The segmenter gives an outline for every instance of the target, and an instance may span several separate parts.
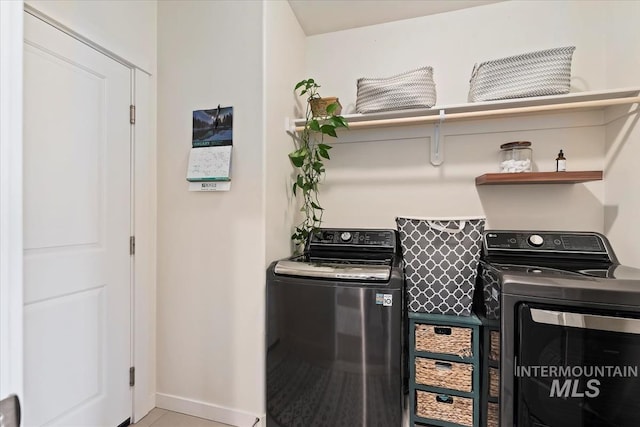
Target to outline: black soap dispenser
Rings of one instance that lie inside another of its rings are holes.
[[[561,172],[566,171],[566,159],[564,156],[563,150],[561,149],[556,160],[556,170],[557,172]]]

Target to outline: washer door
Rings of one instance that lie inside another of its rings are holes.
[[[640,425],[640,383],[638,379],[640,359],[640,321],[638,314],[628,315],[621,313],[580,311],[573,308],[522,303],[517,308],[517,323],[515,381],[515,417],[518,427],[558,427],[635,427]]]

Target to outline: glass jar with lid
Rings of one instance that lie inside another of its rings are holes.
[[[532,172],[532,156],[531,141],[515,141],[500,145],[500,172],[507,173]]]

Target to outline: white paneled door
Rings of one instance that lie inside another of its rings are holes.
[[[131,127],[129,120],[132,81],[130,69],[37,18],[25,13],[24,88],[24,276],[25,426],[117,426],[132,415],[132,394],[128,376],[131,359],[131,258],[129,252],[129,238],[131,227]]]

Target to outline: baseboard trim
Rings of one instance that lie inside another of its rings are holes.
[[[156,392],[148,394],[145,399],[138,399],[134,399],[134,407],[132,423],[137,423],[156,407]]]
[[[238,427],[243,427],[264,426],[263,417],[249,413],[216,405],[209,403],[186,398],[178,396],[161,393],[156,393],[156,406],[159,408],[194,416]],[[256,418],[260,418],[259,424],[255,424]]]

